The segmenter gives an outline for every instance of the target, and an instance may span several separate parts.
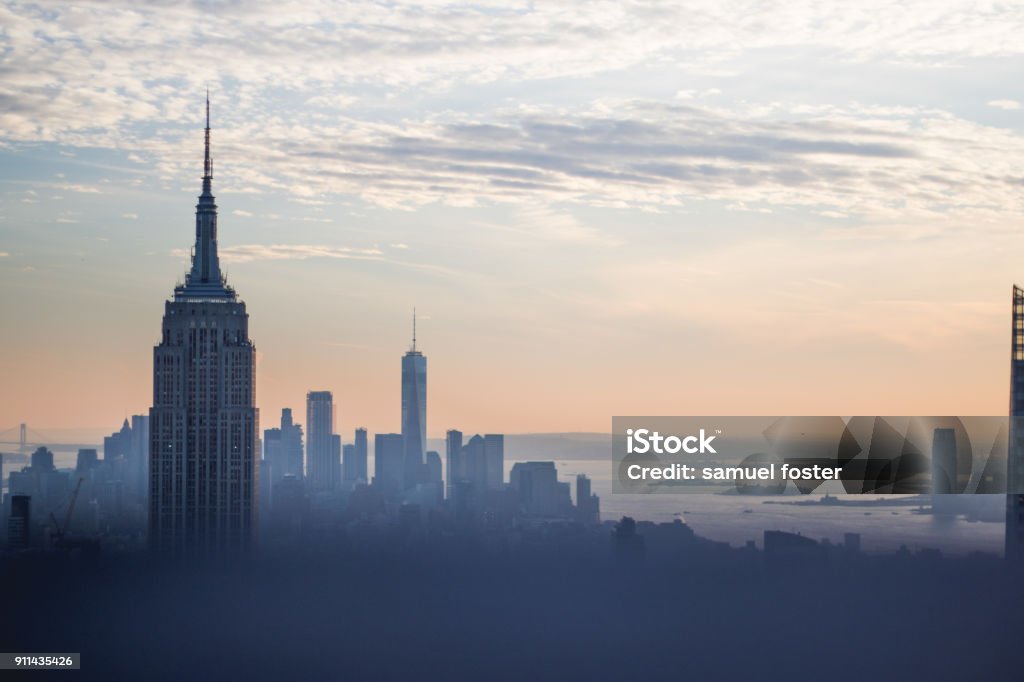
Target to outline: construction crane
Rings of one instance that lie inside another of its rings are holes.
[[[51,540],[56,547],[63,547],[65,544],[65,539],[70,523],[79,492],[84,479],[83,477],[79,477],[70,499],[63,526],[58,525],[57,519],[51,511],[50,520],[53,527],[50,534]]]

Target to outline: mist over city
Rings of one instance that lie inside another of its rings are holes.
[[[1011,680],[1019,677],[1019,615],[1024,606],[1024,290],[1022,173],[1021,9],[965,2],[773,3],[731,2],[344,3],[3,3],[0,7],[0,532],[0,668],[43,677],[65,667],[88,679],[801,680]]]

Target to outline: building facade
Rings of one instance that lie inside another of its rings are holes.
[[[415,314],[414,310],[412,348],[402,357],[401,388],[401,430],[404,456],[403,483],[405,490],[415,487],[421,477],[425,460],[426,444],[426,403],[427,359],[416,347]]]
[[[340,439],[336,441],[334,435],[334,414],[333,397],[331,391],[309,391],[307,395],[307,430],[306,463],[308,490],[313,493],[334,491],[338,488],[341,478],[341,454]]]
[[[367,428],[356,428],[354,436],[354,444],[344,445],[343,454],[343,480],[349,483],[365,483],[369,482],[368,473],[368,441]]]
[[[1024,290],[1014,285],[1012,293],[1011,376],[1009,445],[1007,455],[1007,503],[1005,533],[1005,555],[1007,560],[1020,564],[1024,562],[1024,494],[1018,494],[1024,487],[1024,429]]]
[[[153,406],[150,411],[149,540],[151,548],[164,554],[201,555],[248,550],[254,540],[258,485],[258,414],[255,404],[254,346],[249,337],[246,307],[220,272],[217,248],[217,208],[212,191],[212,159],[210,153],[209,104],[208,100],[202,192],[196,207],[195,243],[189,272],[165,306],[161,341],[154,349]]]

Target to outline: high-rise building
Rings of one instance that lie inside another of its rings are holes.
[[[264,459],[264,467],[261,471],[261,478],[265,483],[264,490],[269,490],[272,499],[272,492],[277,483],[287,475],[302,481],[303,475],[303,433],[301,425],[294,423],[291,408],[283,408],[279,427],[265,430],[263,439]]]
[[[131,446],[131,429],[128,419],[125,419],[120,430],[104,438],[103,449],[103,455],[104,461],[113,461],[119,458],[127,457]]]
[[[376,434],[374,447],[375,471],[373,485],[379,489],[385,498],[393,501],[400,498],[404,489],[404,440],[401,434]]]
[[[150,411],[150,545],[157,551],[191,555],[243,551],[252,545],[257,506],[258,464],[258,412],[255,406],[254,346],[249,338],[247,309],[220,272],[217,248],[217,207],[212,191],[213,166],[210,151],[209,103],[207,98],[203,187],[196,208],[195,239],[189,273],[165,305],[161,342],[154,349],[153,406]]]
[[[419,480],[423,468],[426,445],[426,390],[427,358],[416,349],[416,318],[413,310],[413,332],[411,349],[402,357],[402,405],[401,418],[404,458],[403,481],[405,490],[414,487]]]
[[[526,516],[543,517],[570,518],[573,510],[569,483],[559,481],[555,463],[550,461],[532,461],[530,462],[518,462],[513,465],[510,476],[510,483],[519,500],[521,512]]]
[[[367,431],[364,427],[355,430],[354,443],[343,447],[343,480],[347,482],[368,482],[368,444]]]
[[[78,449],[75,472],[79,475],[88,474],[91,469],[95,468],[98,464],[98,452],[94,449]]]
[[[493,490],[501,489],[504,483],[504,436],[500,434],[485,434],[483,451],[484,459],[483,483],[485,488]]]
[[[341,481],[340,439],[335,443],[333,397],[331,391],[310,391],[307,395],[307,414],[306,421],[307,431],[306,464],[308,483],[307,490],[312,493],[335,491]]]
[[[8,476],[8,499],[13,499],[14,494],[31,497],[33,510],[37,519],[46,519],[53,513],[60,515],[66,508],[72,489],[72,478],[69,472],[55,469],[53,452],[44,447],[39,447],[31,455],[30,465],[18,471],[11,471]]]
[[[454,500],[454,492],[459,483],[468,480],[469,475],[464,464],[462,453],[463,445],[463,435],[461,431],[452,429],[447,431],[446,436],[446,497]]]
[[[148,494],[148,465],[150,441],[149,424],[149,417],[144,415],[132,415],[130,425],[129,420],[125,419],[120,430],[104,438],[103,453],[103,462],[110,465],[117,478],[122,481],[126,491],[134,501],[140,502],[145,500]]]
[[[581,522],[587,524],[595,524],[600,523],[600,513],[599,498],[591,492],[591,480],[583,473],[577,475],[576,482],[576,518]]]
[[[27,549],[31,543],[31,497],[27,495],[12,495],[10,504],[11,508],[8,520],[8,545],[12,550]]]
[[[150,440],[149,417],[145,415],[132,415],[131,420],[131,433],[127,455],[127,460],[125,470],[126,482],[129,493],[135,500],[144,501],[148,497],[149,481],[149,462]]]
[[[1007,560],[1017,563],[1024,563],[1024,494],[1019,493],[1024,489],[1024,290],[1014,285],[1012,295],[1011,366],[1010,371],[1011,379],[1009,444],[1007,462],[1007,503],[1005,533],[1005,555]]]

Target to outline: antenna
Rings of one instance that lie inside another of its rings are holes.
[[[416,353],[416,309],[414,305],[413,310],[413,324],[412,347],[412,351]]]
[[[212,158],[210,152],[210,110],[209,91],[207,87],[206,98],[206,117],[205,140],[204,169],[204,181],[208,181],[212,176]],[[204,184],[204,190],[209,187]]]

